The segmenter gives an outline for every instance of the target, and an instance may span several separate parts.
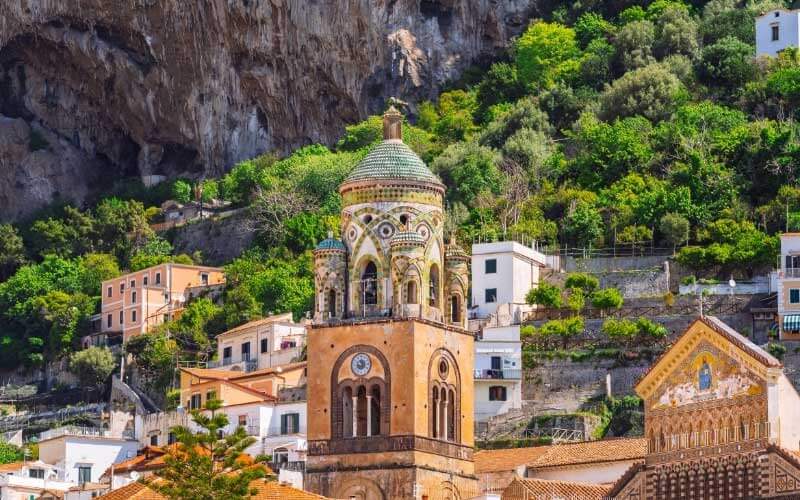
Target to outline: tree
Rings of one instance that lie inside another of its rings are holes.
[[[584,329],[584,319],[578,316],[561,320],[550,320],[543,324],[537,331],[538,334],[547,337],[557,337],[561,340],[562,348],[567,349],[570,340],[583,333]]]
[[[142,377],[146,386],[158,393],[162,393],[172,382],[178,357],[179,349],[174,339],[168,336],[163,328],[158,330],[135,336],[128,340],[124,346],[124,352],[132,356],[138,372]]]
[[[640,337],[652,342],[659,341],[667,337],[668,333],[666,327],[649,319],[644,317],[637,318],[636,324]]]
[[[82,385],[87,386],[100,386],[105,382],[114,370],[116,363],[113,355],[108,349],[95,346],[73,353],[70,359],[69,366],[69,370],[78,377]]]
[[[577,314],[585,307],[585,296],[584,291],[578,288],[573,288],[568,290],[566,301],[566,306],[572,311]]]
[[[604,321],[601,328],[602,333],[612,340],[617,342],[621,342],[625,347],[630,346],[637,337],[639,333],[639,330],[635,322],[627,319],[619,319],[609,318]]]
[[[457,143],[450,146],[434,161],[432,167],[445,181],[449,185],[453,186],[448,192],[449,199],[454,202],[461,202],[467,205],[471,205],[479,194],[484,193],[499,194],[503,183],[503,177],[498,167],[500,156],[497,152],[471,141],[464,143]]]
[[[587,295],[591,295],[599,286],[599,280],[594,276],[590,274],[579,272],[573,272],[568,275],[564,286],[568,289],[578,289],[582,291]]]
[[[238,286],[227,290],[223,307],[223,312],[225,320],[225,327],[228,329],[233,328],[249,321],[257,319],[261,316],[261,307],[256,300],[244,286]]]
[[[610,85],[600,96],[600,117],[605,120],[611,120],[628,116],[641,115],[652,121],[657,121],[667,118],[671,113],[675,104],[682,100],[681,93],[683,88],[678,78],[661,65],[654,63],[627,73]]]
[[[16,228],[9,224],[0,224],[0,282],[5,280],[10,276],[22,265],[26,262],[25,251],[23,240]]]
[[[585,12],[577,20],[574,27],[575,33],[582,47],[586,47],[594,40],[605,37],[614,33],[615,29],[614,25],[607,21],[599,14],[591,12]]]
[[[194,424],[203,430],[194,434],[189,428],[180,426],[172,429],[177,439],[177,446],[170,448],[165,456],[165,467],[155,473],[162,481],[150,481],[149,486],[168,498],[187,500],[245,500],[257,492],[250,488],[250,482],[266,475],[266,470],[262,465],[254,463],[243,451],[256,440],[248,436],[245,428],[240,426],[232,433],[223,436],[223,431],[229,423],[226,415],[218,411],[221,407],[221,401],[213,400],[205,404],[204,411],[192,411],[192,419]]]
[[[757,68],[754,62],[754,50],[753,46],[734,37],[728,36],[721,39],[712,45],[705,47],[702,52],[701,63],[699,67],[699,73],[704,81],[710,84],[724,87],[732,90],[743,86],[755,78]]]
[[[187,181],[182,179],[178,179],[174,181],[172,189],[172,195],[175,200],[181,203],[187,203],[193,200],[193,190],[191,184]]]
[[[689,14],[685,7],[672,5],[666,8],[658,18],[657,27],[657,39],[655,45],[655,52],[661,58],[674,54],[681,54],[691,58],[696,57],[699,47],[698,25]]]
[[[661,218],[659,228],[663,236],[665,241],[673,247],[673,254],[677,246],[688,241],[690,228],[690,222],[684,217],[675,213],[667,213]]]
[[[643,67],[655,61],[652,52],[653,46],[655,39],[655,26],[649,21],[641,20],[643,21],[636,21],[626,24],[618,33],[614,40],[619,65],[622,71],[628,71]]]
[[[516,101],[524,95],[525,87],[518,79],[516,67],[503,61],[492,65],[478,86],[476,95],[477,107],[475,114],[479,121],[486,122],[489,118],[492,107],[498,104]],[[420,116],[424,110],[420,108]]]
[[[651,229],[645,226],[637,225],[630,225],[623,228],[617,235],[617,242],[623,244],[630,244],[634,250],[637,244],[653,240],[653,233]]]
[[[618,289],[614,288],[605,288],[594,292],[592,296],[592,306],[598,309],[601,309],[604,313],[611,309],[618,309],[622,307],[624,301],[622,295]]]
[[[23,451],[18,447],[12,444],[4,442],[0,442],[0,464],[5,464],[17,462],[23,460]]]
[[[251,206],[247,220],[247,227],[256,232],[261,242],[268,245],[283,241],[286,221],[295,216],[310,209],[313,205],[311,201],[301,193],[291,192],[281,189],[259,190],[255,195],[255,200]]]
[[[538,21],[530,25],[517,42],[515,48],[515,62],[520,81],[534,88],[550,88],[558,81],[571,78],[578,71],[580,51],[575,38],[575,33],[572,29],[557,23],[550,23]]]
[[[96,296],[100,294],[100,289],[103,281],[118,277],[121,273],[116,259],[112,254],[92,253],[87,253],[79,259],[80,264],[83,268],[83,272],[84,286],[82,291],[87,295],[92,296]]]
[[[564,234],[573,243],[580,246],[589,246],[603,237],[603,221],[601,216],[595,207],[587,203],[578,203],[575,209],[564,218]]]
[[[544,282],[540,282],[536,288],[532,288],[526,295],[526,303],[533,305],[539,305],[550,308],[560,308],[562,304],[561,290],[557,286]]]
[[[42,332],[48,332],[48,338],[46,344],[46,351],[50,361],[63,353],[69,351],[78,340],[87,327],[88,318],[95,310],[95,302],[81,292],[71,294],[55,290],[38,297],[33,302],[33,308],[36,313],[35,317]]]

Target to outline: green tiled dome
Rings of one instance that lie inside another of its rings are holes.
[[[342,241],[336,239],[330,238],[326,238],[319,243],[314,250],[340,250],[345,251],[345,246]]]
[[[367,155],[355,168],[347,178],[344,183],[366,180],[379,180],[383,179],[392,180],[398,179],[403,180],[420,181],[441,184],[440,180],[432,173],[421,159],[405,144],[399,140],[384,140],[372,149]]]

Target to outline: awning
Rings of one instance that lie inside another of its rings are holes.
[[[792,314],[790,315],[785,315],[783,318],[783,331],[800,331],[800,314]]]

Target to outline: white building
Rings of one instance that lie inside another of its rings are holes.
[[[110,432],[100,429],[76,427],[69,426],[53,429],[40,434],[39,441],[39,457],[42,462],[50,464],[60,471],[59,479],[73,484],[98,483],[101,475],[112,465],[135,456],[138,448],[138,441],[131,439],[111,437]]]
[[[217,360],[209,362],[209,368],[219,368],[235,370],[250,371],[288,364],[297,358],[305,344],[306,330],[304,325],[293,322],[291,312],[250,322],[222,333],[217,338]]]
[[[484,327],[480,336],[476,339],[475,346],[474,387],[475,421],[482,422],[494,416],[506,413],[510,410],[522,407],[522,348],[520,338],[520,324],[495,327]]]
[[[779,52],[787,48],[800,46],[800,10],[775,9],[756,18],[756,55],[776,56]]]
[[[476,244],[472,245],[472,298],[471,317],[486,318],[495,313],[499,304],[509,304],[511,315],[517,315],[521,309],[526,309],[525,297],[529,290],[538,284],[540,268],[545,266],[547,259],[545,255],[533,249],[512,241]]]
[[[781,248],[777,273],[774,273],[776,277],[778,325],[781,340],[800,340],[800,233],[783,233],[781,237]]]

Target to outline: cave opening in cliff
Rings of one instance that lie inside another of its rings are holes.
[[[453,8],[452,1],[440,0],[421,0],[420,5],[420,11],[422,15],[428,18],[436,18],[439,26],[439,30],[443,37],[447,38],[453,19]]]

